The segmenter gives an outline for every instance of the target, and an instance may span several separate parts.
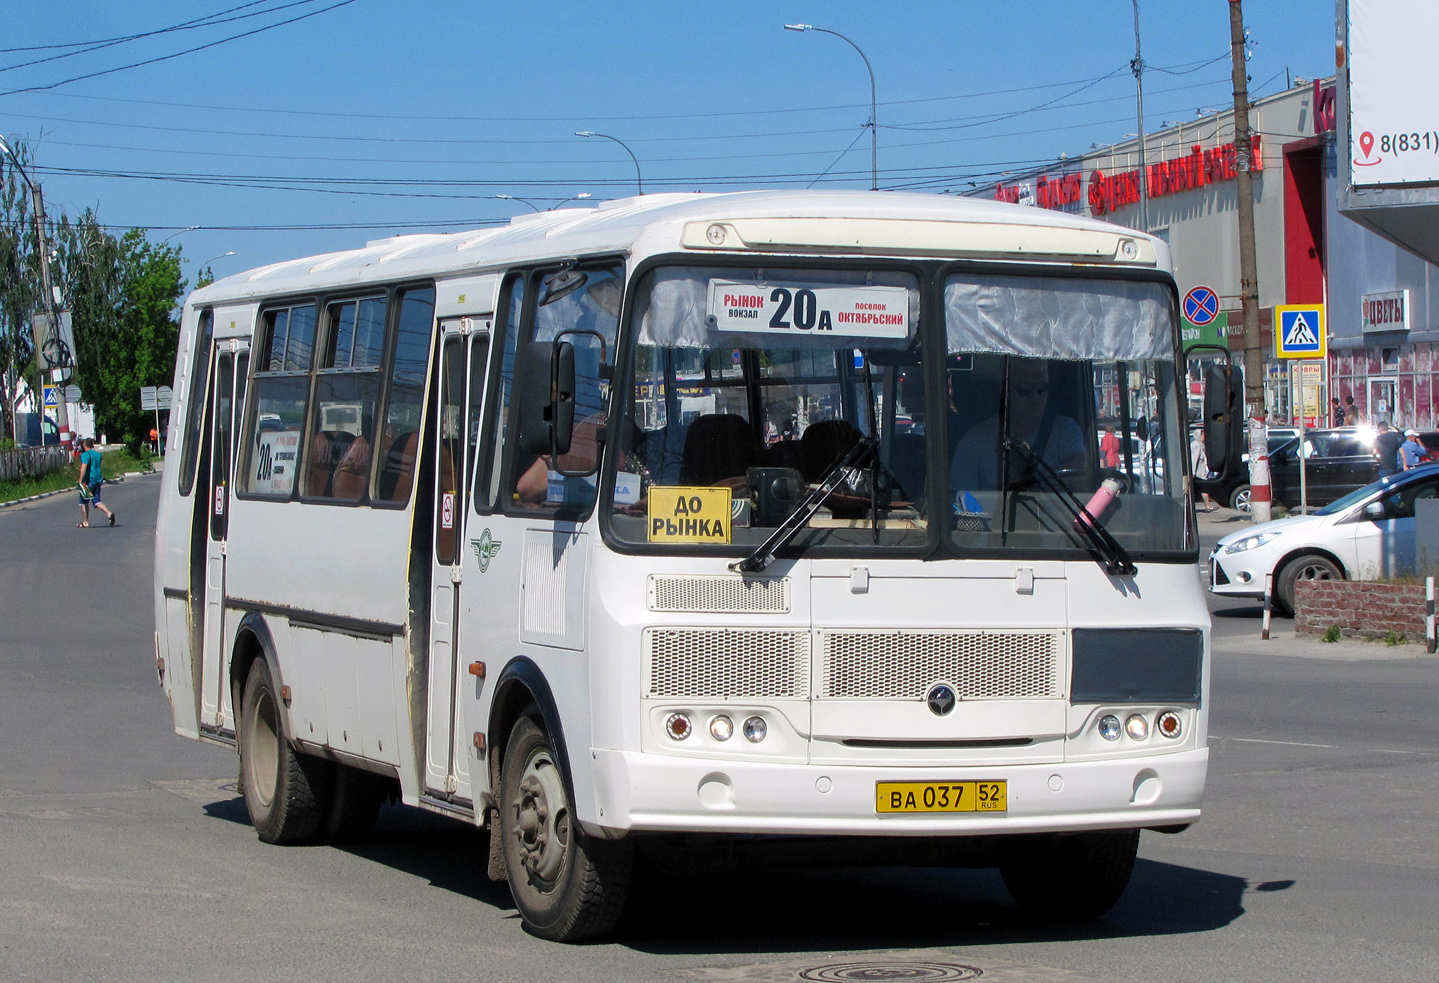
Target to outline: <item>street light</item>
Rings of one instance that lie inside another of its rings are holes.
[[[875,77],[869,61],[857,44],[846,36],[836,31],[817,27],[807,24],[785,24],[784,29],[799,32],[814,31],[831,34],[842,39],[853,47],[863,60],[870,77],[871,87],[871,117],[868,125],[871,130],[872,144],[872,190],[877,190],[877,111]]]
[[[638,161],[634,154],[624,142],[613,136],[591,131],[575,131],[574,135],[585,138],[596,137],[610,140],[620,145],[631,156],[636,168],[638,193],[643,196],[642,178]]]
[[[211,258],[198,266],[197,271],[209,268],[211,264],[219,259],[225,258],[236,255],[235,251],[232,250]]]
[[[538,212],[543,211],[532,202],[526,199],[506,194],[497,194],[493,196],[498,199],[520,201],[531,207],[533,211]]]
[[[592,193],[584,192],[563,200],[549,209],[551,211],[556,210],[571,201],[589,199]]]
[[[197,230],[202,227],[195,225],[178,230],[163,238],[158,245],[163,245],[171,239],[177,236],[188,232]]]

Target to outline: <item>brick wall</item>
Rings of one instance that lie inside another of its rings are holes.
[[[1426,597],[1424,584],[1371,583],[1348,581],[1301,581],[1296,584],[1295,634],[1322,635],[1331,627],[1338,626],[1343,637],[1385,639],[1391,631],[1404,634],[1410,640],[1422,640],[1425,636]]]

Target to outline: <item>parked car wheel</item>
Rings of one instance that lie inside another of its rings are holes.
[[[1276,606],[1284,616],[1292,617],[1295,613],[1295,599],[1297,582],[1305,580],[1316,581],[1342,580],[1345,576],[1336,564],[1324,557],[1313,554],[1298,556],[1285,566],[1280,573],[1275,586]]]
[[[1251,508],[1251,486],[1247,482],[1238,485],[1231,491],[1228,504],[1230,508],[1248,513]]]

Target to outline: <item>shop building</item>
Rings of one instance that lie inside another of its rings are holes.
[[[1332,424],[1329,399],[1352,397],[1365,421],[1383,420],[1427,430],[1439,425],[1439,269],[1340,213],[1336,155],[1336,93],[1334,80],[1301,80],[1284,92],[1254,101],[1250,113],[1254,150],[1255,233],[1267,409],[1273,422],[1295,422],[1303,404],[1309,426]],[[1244,344],[1239,282],[1236,150],[1232,110],[1205,114],[1146,135],[1149,231],[1169,244],[1181,293],[1200,285],[1212,288],[1219,296],[1220,316],[1204,327],[1185,323],[1186,343],[1220,343],[1239,354]],[[974,194],[1039,207],[1052,208],[1133,227],[1140,225],[1138,145],[1132,139],[977,189]],[[1277,359],[1271,329],[1276,305],[1325,304],[1329,357],[1320,364]],[[1307,401],[1300,399],[1305,382],[1311,386]]]

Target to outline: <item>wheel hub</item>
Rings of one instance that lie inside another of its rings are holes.
[[[540,754],[531,759],[519,784],[515,804],[516,822],[514,832],[522,864],[533,879],[549,884],[556,880],[563,866],[570,839],[569,812],[557,769],[548,755]]]

